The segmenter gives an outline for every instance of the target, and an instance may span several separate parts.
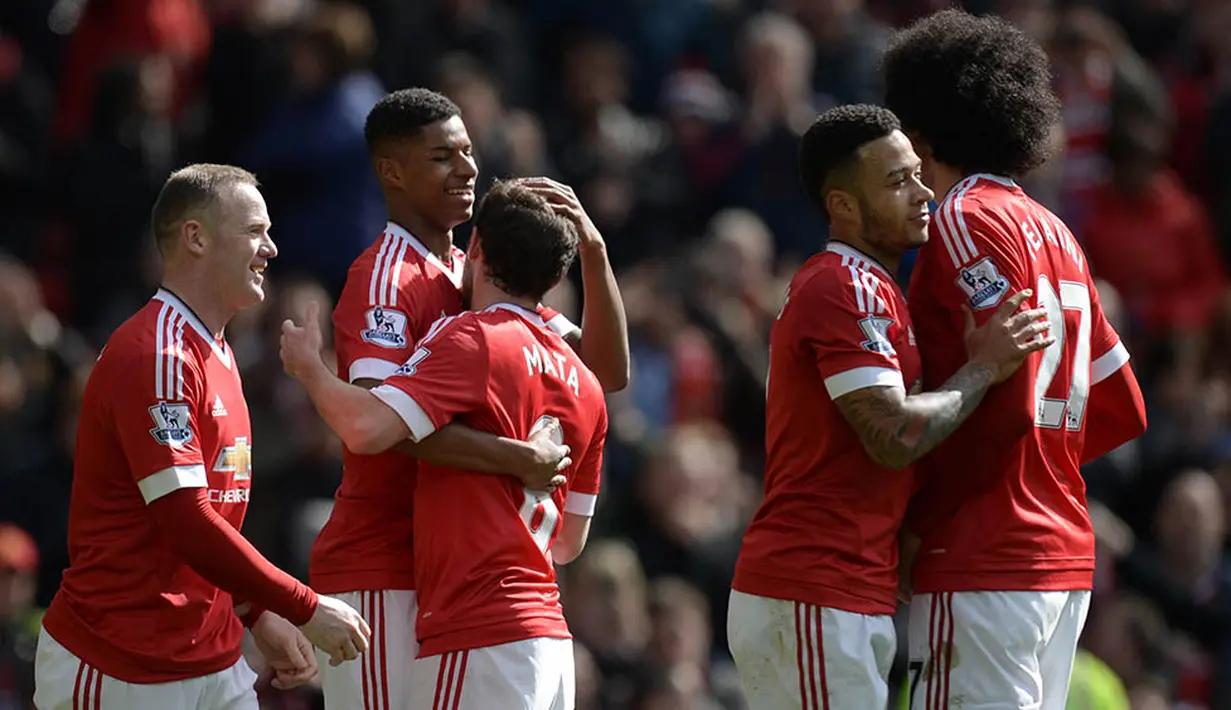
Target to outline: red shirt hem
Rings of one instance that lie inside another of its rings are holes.
[[[420,639],[420,650],[418,658],[425,658],[455,651],[470,650],[495,646],[536,638],[552,638],[571,639],[572,635],[562,617],[519,619],[494,625],[486,625],[441,633],[433,637]]]
[[[832,608],[857,614],[877,616],[895,614],[897,607],[896,588],[889,589],[848,580],[842,587],[834,586],[831,581],[813,580],[807,581],[780,577],[748,570],[741,565],[736,568],[732,586],[734,590],[747,594],[774,599],[804,603],[820,607]]]
[[[175,661],[167,655],[150,656],[133,653],[117,647],[96,635],[69,610],[53,602],[43,619],[43,626],[49,635],[81,660],[108,676],[124,682],[136,684],[150,684],[171,682],[201,677],[222,671],[234,665],[243,656],[240,643],[224,653],[188,661]],[[242,638],[242,629],[236,636],[237,640]],[[235,618],[234,625],[239,628],[240,622]]]
[[[1092,558],[1088,567],[1077,569],[1054,569],[972,570],[968,568],[957,570],[936,570],[917,572],[914,576],[913,592],[918,593],[991,591],[1072,591],[1091,590],[1093,586],[1094,563]]]

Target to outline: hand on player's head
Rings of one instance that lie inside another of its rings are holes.
[[[1029,288],[1011,296],[1003,303],[986,323],[977,328],[973,314],[968,308],[963,307],[966,324],[966,337],[968,353],[972,362],[980,362],[997,367],[996,383],[1005,380],[1014,373],[1029,354],[1048,347],[1055,342],[1055,337],[1049,333],[1050,326],[1045,309],[1018,310],[1033,293]]]
[[[337,666],[344,662],[354,660],[368,649],[371,635],[370,627],[359,613],[342,601],[322,595],[319,599],[317,608],[312,617],[301,629],[305,637],[315,646],[330,655],[330,665]]]
[[[286,373],[299,379],[310,368],[316,366],[320,361],[320,352],[322,344],[322,336],[319,323],[319,305],[314,299],[307,304],[303,318],[303,325],[299,326],[291,319],[283,320],[280,347],[280,354]]]
[[[518,178],[517,183],[526,187],[543,197],[548,203],[553,212],[571,221],[577,230],[579,240],[583,243],[596,240],[602,242],[601,234],[588,215],[572,187],[547,177]]]

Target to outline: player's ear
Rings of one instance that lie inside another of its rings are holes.
[[[843,190],[832,189],[825,196],[825,205],[832,222],[840,219],[850,221],[857,221],[859,217],[858,202],[852,194]]]
[[[209,238],[208,231],[200,220],[189,219],[182,222],[179,232],[179,238],[182,246],[191,254],[199,256],[205,252]]]
[[[403,179],[401,167],[398,162],[387,156],[381,156],[376,158],[375,171],[381,183],[389,187],[400,189],[403,187]]]

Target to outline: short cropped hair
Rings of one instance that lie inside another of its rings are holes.
[[[895,35],[883,59],[887,106],[898,116],[907,132],[929,145],[934,159],[968,173],[981,172],[1008,175],[1020,175],[1044,163],[1050,155],[1049,132],[1060,119],[1060,104],[1053,91],[1049,60],[1038,43],[1004,20],[993,17],[979,17],[957,10],[944,10],[918,21]]]
[[[576,257],[578,242],[577,232],[571,221],[554,213],[545,199],[515,180],[495,182],[481,202],[475,216],[475,225],[487,274],[498,287],[513,296],[539,299],[562,279]]]
[[[412,88],[395,91],[380,99],[370,111],[365,122],[365,138],[371,153],[389,142],[416,137],[425,126],[460,115],[460,109],[452,100],[437,92],[424,88]]]
[[[165,254],[177,235],[182,223],[211,208],[219,196],[225,191],[240,185],[260,186],[255,174],[236,166],[215,164],[193,164],[175,171],[168,177],[160,191],[151,212],[151,226],[158,248]]]
[[[803,135],[798,150],[799,173],[802,185],[808,197],[824,216],[829,217],[825,201],[826,194],[835,187],[834,182],[849,176],[849,171],[856,166],[858,149],[865,144],[887,136],[901,128],[898,118],[888,109],[867,104],[855,104],[835,107],[821,114]]]

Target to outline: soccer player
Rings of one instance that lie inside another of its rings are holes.
[[[824,252],[813,256],[794,277],[771,333],[767,410],[765,497],[745,536],[735,572],[728,614],[728,641],[748,696],[764,710],[825,708],[863,710],[886,707],[888,675],[896,650],[893,620],[898,586],[897,533],[915,484],[910,465],[966,420],[992,385],[1010,375],[1028,353],[1048,345],[1041,310],[1017,312],[1028,291],[1009,297],[990,322],[957,338],[969,349],[969,360],[946,380],[919,394],[921,370],[909,313],[893,277],[903,253],[927,241],[929,191],[920,180],[920,162],[893,114],[880,107],[851,104],[823,113],[804,135],[798,152],[803,189],[830,221],[830,240]]]
[[[338,661],[353,659],[367,647],[369,632],[359,613],[341,602],[322,597],[266,561],[239,533],[249,499],[253,440],[237,364],[222,331],[237,311],[263,300],[263,271],[276,253],[266,207],[253,175],[231,166],[192,165],[170,175],[152,210],[153,230],[165,265],[162,286],[149,303],[112,334],[91,374],[83,395],[69,521],[70,565],[44,619],[36,657],[36,705],[42,710],[141,710],[256,709],[255,675],[240,655],[243,626],[250,628],[260,649],[278,673],[275,684],[284,688],[310,680],[316,673],[315,659],[304,636]]]
[[[544,293],[562,278],[577,251],[577,230],[538,190],[517,182],[496,183],[480,205],[468,252],[466,282],[473,311],[437,322],[408,361],[370,392],[330,377],[318,355],[320,335],[309,313],[306,331],[286,322],[282,344],[285,367],[304,384],[323,417],[351,448],[383,450],[407,438],[420,441],[455,419],[464,418],[480,429],[514,439],[525,439],[546,416],[560,421],[563,440],[581,454],[566,483],[551,493],[533,490],[513,479],[423,463],[415,491],[415,572],[419,595],[417,631],[421,649],[410,676],[408,707],[464,710],[573,708],[574,685],[571,637],[560,606],[554,566],[572,561],[583,549],[597,498],[607,417],[601,385],[570,348],[533,310]]]
[[[1010,293],[1032,288],[1036,305],[1047,310],[1054,342],[987,397],[980,413],[919,464],[921,489],[908,511],[906,529],[922,539],[914,563],[910,623],[910,680],[913,708],[984,707],[1059,710],[1064,708],[1076,644],[1088,610],[1095,545],[1079,466],[1144,433],[1146,422],[1143,401],[1123,344],[1105,317],[1083,251],[1063,221],[1025,194],[1013,178],[1045,162],[1049,131],[1059,118],[1046,56],[1034,41],[999,19],[946,10],[919,21],[895,37],[884,61],[888,100],[923,159],[925,182],[942,197],[930,227],[930,241],[920,252],[908,293],[927,387],[950,377],[963,359],[958,343],[964,309],[973,309],[977,322],[987,321]]]
[[[384,233],[351,267],[344,291],[332,315],[339,377],[362,387],[373,387],[403,364],[437,319],[463,311],[462,277],[466,254],[453,246],[452,229],[471,218],[477,170],[469,137],[457,106],[443,95],[424,89],[407,89],[386,96],[370,111],[365,130],[374,168],[381,183],[390,219]],[[323,668],[322,681],[328,710],[397,710],[405,707],[407,673],[401,672],[417,655],[414,625],[416,604],[413,553],[413,493],[417,459],[496,474],[512,473],[538,488],[554,474],[568,452],[546,438],[530,443],[506,440],[453,423],[419,442],[405,441],[390,452],[346,448],[344,473],[331,516],[313,547],[309,579],[316,590],[335,596],[359,608],[374,630],[374,650],[355,664]],[[628,377],[628,344],[623,308],[600,234],[589,229],[580,248],[585,294],[585,338],[577,342],[580,332],[565,316],[539,309],[549,326],[569,337],[609,390],[622,389]],[[553,200],[554,210],[567,209],[571,190],[539,178],[525,183]]]

